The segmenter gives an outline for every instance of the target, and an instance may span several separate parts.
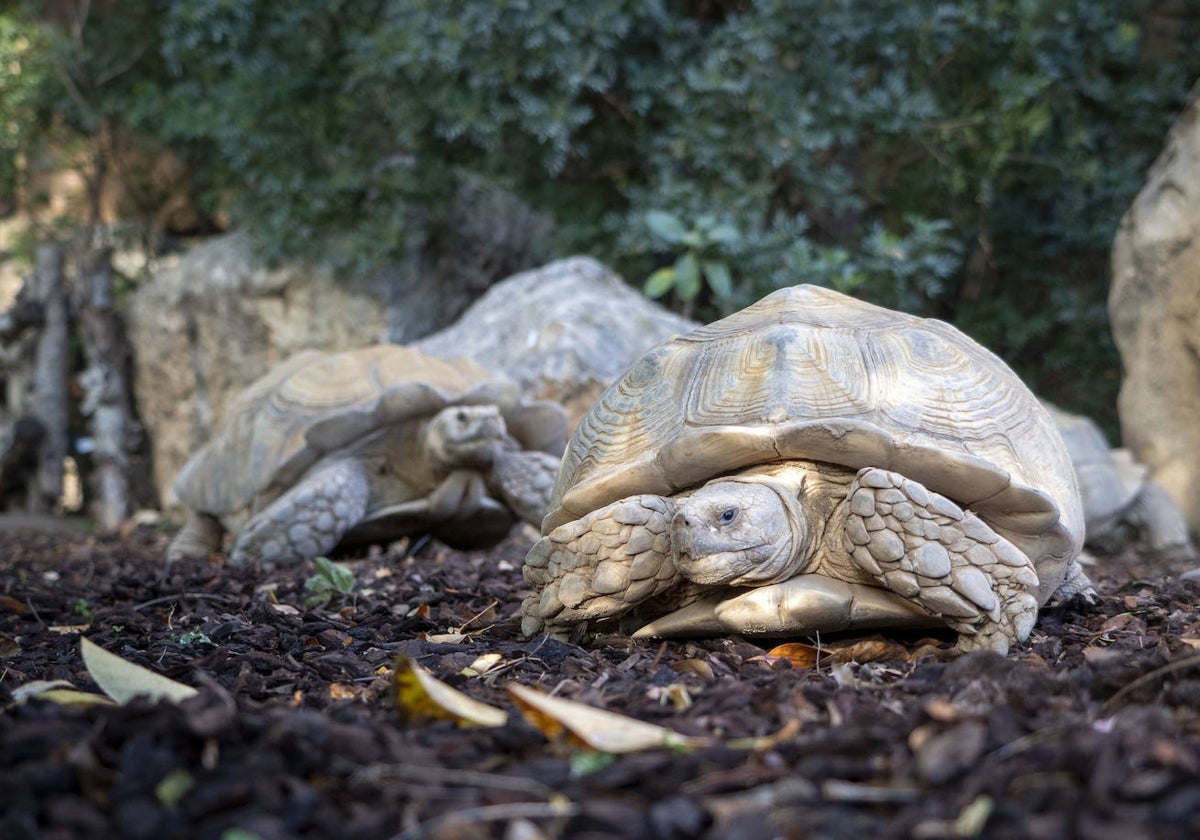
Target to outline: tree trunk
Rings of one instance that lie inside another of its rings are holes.
[[[91,513],[99,528],[114,529],[133,512],[135,505],[130,454],[138,437],[133,416],[129,377],[131,351],[123,325],[112,304],[111,249],[105,248],[90,252],[81,262],[78,273],[79,315],[82,340],[87,366],[80,379],[85,392],[81,413],[87,417],[94,445],[90,480],[92,495]]]
[[[37,297],[43,305],[44,323],[37,343],[34,373],[34,413],[44,428],[36,481],[31,484],[28,506],[31,513],[52,513],[63,493],[64,460],[68,453],[69,427],[68,381],[69,375],[69,309],[64,278],[65,249],[61,245],[51,244],[38,247],[36,259],[36,279]]]

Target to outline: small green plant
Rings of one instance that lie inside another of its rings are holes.
[[[315,573],[305,581],[304,589],[312,593],[303,603],[306,608],[327,602],[334,594],[347,595],[352,593],[356,585],[354,574],[349,569],[338,565],[324,557],[314,557]]]
[[[572,753],[569,760],[570,774],[574,779],[591,774],[608,766],[616,760],[616,755],[606,752],[586,750]]]
[[[168,808],[174,808],[194,786],[194,779],[188,771],[181,769],[176,769],[171,772],[156,785],[155,793],[160,802]]]
[[[214,644],[210,638],[206,634],[199,630],[195,630],[182,634],[178,639],[178,643],[182,646],[201,643],[202,644]]]
[[[262,840],[259,834],[239,828],[231,828],[224,831],[220,836],[220,840]]]
[[[689,228],[676,216],[665,211],[653,210],[645,214],[646,225],[655,237],[680,252],[674,263],[654,271],[646,280],[642,292],[653,300],[672,292],[683,302],[685,310],[689,312],[705,284],[718,301],[729,299],[734,295],[732,273],[722,253],[727,249],[735,249],[742,244],[742,236],[736,227],[709,214],[698,216],[693,226]]]
[[[85,598],[81,597],[76,600],[74,607],[74,612],[86,620],[91,621],[93,617],[93,611]]]

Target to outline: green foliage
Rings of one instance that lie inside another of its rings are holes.
[[[20,183],[22,169],[29,165],[28,157],[33,149],[41,118],[40,107],[45,100],[51,83],[51,68],[43,32],[26,19],[10,10],[0,12],[0,203],[8,205],[8,209],[15,209],[15,193]]]
[[[356,585],[355,577],[352,571],[331,561],[324,557],[314,557],[315,573],[304,581],[304,589],[311,593],[304,601],[304,606],[308,608],[326,602],[336,595],[347,595],[353,592]]]
[[[732,275],[729,265],[722,255],[723,250],[737,248],[741,243],[742,236],[733,225],[719,221],[712,215],[700,216],[691,229],[671,213],[652,210],[645,214],[646,225],[657,238],[680,253],[672,265],[661,267],[649,276],[644,285],[644,293],[651,298],[659,298],[671,291],[685,306],[685,311],[690,312],[691,306],[701,291],[703,282],[718,303],[732,300],[734,293]]]
[[[186,646],[194,644],[213,644],[212,640],[202,631],[198,630],[192,630],[180,635],[177,642],[182,646]]]
[[[580,778],[599,771],[615,762],[617,758],[616,754],[591,750],[578,750],[571,753],[569,757],[570,774],[572,778]]]
[[[97,10],[95,30],[139,61],[93,99],[111,114],[188,157],[197,183],[273,254],[306,253],[362,268],[406,253],[437,235],[464,181],[498,184],[555,218],[558,253],[589,252],[704,318],[723,313],[782,285],[805,281],[834,286],[883,304],[952,320],[1010,360],[1043,391],[1070,406],[1110,415],[1118,365],[1107,331],[1104,303],[1111,237],[1200,68],[1195,42],[1200,12],[1190,7],[1174,49],[1148,54],[1142,4],[1015,0],[830,2],[823,0],[682,3],[663,0],[409,0],[314,0],[302,4],[282,0],[146,0],[132,26]],[[89,68],[112,66],[95,45],[73,66]]]

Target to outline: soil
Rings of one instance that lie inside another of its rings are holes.
[[[489,551],[458,553],[436,543],[402,545],[345,563],[355,576],[353,591],[310,604],[312,565],[267,571],[229,567],[218,557],[164,567],[165,534],[145,527],[124,534],[91,536],[65,529],[0,531],[0,834],[7,838],[225,838],[567,838],[864,837],[1180,838],[1200,836],[1200,585],[1135,549],[1098,560],[1091,572],[1100,594],[1093,605],[1077,600],[1045,609],[1031,639],[1005,656],[982,652],[960,655],[946,639],[883,639],[840,656],[831,640],[814,668],[768,652],[772,645],[739,638],[658,642],[609,635],[574,644],[522,637],[515,616],[525,590],[519,567],[532,536],[521,532]],[[547,735],[520,715],[505,687],[515,682],[704,739],[697,745],[607,756]],[[84,691],[99,692],[80,656],[80,637],[200,691],[182,703],[75,706],[15,692],[36,680],[63,680]],[[401,653],[477,700],[510,711],[506,725],[486,728],[409,717],[393,702],[392,665]]]

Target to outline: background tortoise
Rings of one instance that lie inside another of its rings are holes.
[[[467,359],[443,360],[397,345],[380,345],[335,354],[307,351],[290,358],[247,388],[230,407],[220,432],[186,464],[175,484],[178,497],[191,510],[189,521],[168,549],[171,558],[217,550],[225,529],[237,534],[230,556],[233,562],[281,561],[295,562],[328,552],[339,544],[385,540],[416,532],[429,532],[455,546],[474,547],[501,539],[518,516],[536,525],[545,513],[567,431],[563,409],[548,402],[522,402],[514,384],[499,379]]]
[[[961,646],[1003,649],[1029,635],[1039,607],[1057,591],[1072,593],[1090,588],[1076,560],[1084,534],[1081,504],[1068,454],[1050,416],[1001,360],[947,324],[886,310],[819,287],[799,286],[775,292],[748,308],[651,350],[601,396],[569,442],[540,540],[525,559],[524,575],[534,590],[523,604],[523,630],[562,633],[577,622],[618,616],[640,605],[643,617],[690,605],[639,630],[642,635],[719,632],[790,633],[943,622],[959,632]]]
[[[1183,512],[1160,483],[1150,478],[1148,468],[1135,460],[1127,448],[1111,448],[1099,426],[1088,417],[1068,413],[1048,403],[1042,403],[1055,421],[1073,463],[1082,500],[1085,523],[1085,546],[1112,555],[1137,538],[1156,556],[1167,561],[1195,561],[1196,553]]]

